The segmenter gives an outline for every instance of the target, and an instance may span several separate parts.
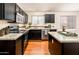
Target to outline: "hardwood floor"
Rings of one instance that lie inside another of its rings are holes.
[[[29,40],[28,45],[25,50],[24,55],[50,55],[48,48],[48,41],[36,40]]]

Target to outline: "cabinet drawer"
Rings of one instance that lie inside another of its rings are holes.
[[[57,31],[57,29],[50,29],[50,31]]]

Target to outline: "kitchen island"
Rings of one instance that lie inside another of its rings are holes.
[[[49,40],[49,48],[50,54],[55,55],[79,55],[79,36],[74,37],[70,37],[69,35],[69,37],[61,34],[57,32],[48,32]]]
[[[28,31],[26,31],[22,33],[9,33],[6,35],[0,36],[0,55],[22,55],[24,52],[25,46],[27,42],[26,43],[27,39],[27,35]]]

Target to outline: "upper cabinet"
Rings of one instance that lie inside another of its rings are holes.
[[[28,19],[28,15],[17,5],[16,6],[16,22],[19,23],[27,23]]]
[[[10,20],[11,20],[15,21],[16,17],[15,6],[17,4],[13,3],[6,3],[4,4],[4,8],[5,12],[4,10],[5,14],[4,12],[5,16],[5,19]]]
[[[0,19],[8,20],[8,22],[14,23],[12,22],[17,22],[17,20],[18,18],[18,21],[23,20],[26,24],[28,20],[28,15],[15,3],[0,3]],[[17,14],[21,15],[17,18],[17,15]],[[21,22],[22,22],[23,21],[21,21]]]
[[[4,5],[3,3],[0,3],[0,19],[4,19],[4,7],[3,9]]]
[[[16,6],[16,13],[18,13],[22,15],[23,11],[17,4]]]
[[[15,21],[16,16],[15,15],[15,4],[13,3],[0,3],[0,19],[10,20]]]
[[[55,23],[55,14],[45,14],[45,23]]]

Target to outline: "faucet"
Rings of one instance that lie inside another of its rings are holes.
[[[66,28],[66,26],[62,26],[62,31],[65,32]]]
[[[29,27],[31,27],[32,23],[29,23]]]
[[[51,28],[51,25],[48,25],[48,28]]]

